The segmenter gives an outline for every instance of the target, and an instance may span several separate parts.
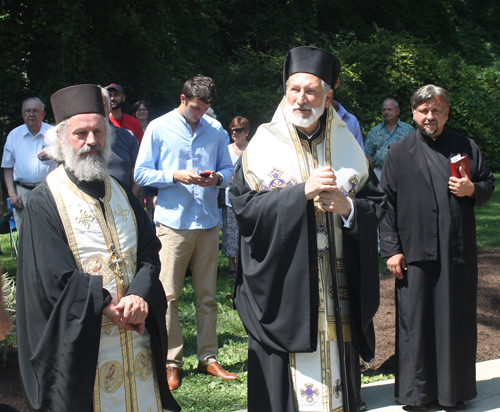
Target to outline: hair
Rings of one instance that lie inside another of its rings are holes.
[[[61,143],[58,138],[58,133],[62,138],[67,140],[67,129],[69,122],[69,117],[47,131],[44,136],[47,145],[44,149],[45,153],[52,159],[59,163],[63,163],[64,161],[63,149]],[[116,134],[110,122],[104,119],[106,138],[106,146],[112,146],[116,137]]]
[[[383,101],[382,105],[387,101],[393,101],[396,108],[396,109],[399,108],[399,103],[395,100],[397,99],[391,98],[387,98]]]
[[[332,89],[332,87],[322,79],[321,80],[321,84],[324,91],[325,97]],[[288,78],[285,84],[285,95],[286,95],[288,88],[289,80]]]
[[[411,105],[412,109],[416,109],[420,105],[433,98],[441,98],[444,102],[447,109],[450,104],[450,96],[448,92],[444,88],[430,84],[422,87],[414,93],[410,100]]]
[[[200,74],[192,77],[185,82],[182,91],[182,93],[188,101],[193,100],[197,98],[201,100],[204,104],[211,104],[215,101],[217,97],[217,93],[215,85],[211,78]]]
[[[102,94],[104,100],[104,104],[107,105],[108,110],[110,113],[111,109],[111,104],[109,91],[105,88],[101,86],[99,86],[101,90],[101,94]]]
[[[136,113],[139,108],[140,108],[141,104],[148,110],[148,116],[147,121],[148,123],[151,121],[152,117],[151,111],[149,105],[143,100],[139,100],[133,105],[132,110],[132,116],[136,118],[137,118]]]
[[[40,98],[36,97],[32,97],[25,99],[22,103],[22,109],[24,109],[24,107],[25,103],[31,100],[34,100],[42,104],[42,110],[45,111],[45,105]]]
[[[231,121],[230,125],[230,129],[236,127],[236,126],[241,125],[245,130],[247,133],[250,129],[250,123],[247,118],[241,116],[237,116]]]

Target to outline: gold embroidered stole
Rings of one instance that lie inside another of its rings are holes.
[[[85,194],[69,179],[62,165],[47,176],[47,183],[54,197],[77,267],[90,275],[102,275],[103,288],[107,289],[117,303],[121,287],[125,293],[136,274],[137,228],[136,218],[125,191],[111,178],[105,177],[105,195],[102,201],[105,212],[103,213],[99,201]],[[150,336],[146,329],[142,335],[117,326],[103,315],[98,361],[94,389],[94,412],[106,411],[115,412],[162,411],[157,379],[150,348]]]

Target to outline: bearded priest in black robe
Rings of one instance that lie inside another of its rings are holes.
[[[418,90],[411,98],[413,117],[419,129],[389,147],[382,172],[381,183],[388,196],[390,207],[380,231],[382,256],[388,258],[387,267],[396,277],[396,356],[395,395],[407,410],[427,411],[429,403],[436,401],[446,407],[466,408],[466,401],[477,397],[475,369],[477,342],[477,321],[476,317],[478,270],[474,208],[482,206],[489,202],[494,190],[495,179],[479,149],[473,140],[444,129],[449,113],[450,95],[444,88],[428,84]],[[452,177],[450,161],[468,157],[457,162],[457,173]]]
[[[93,85],[77,85],[60,90],[52,96],[51,101],[57,124],[46,137],[47,142],[46,153],[62,164],[32,191],[25,209],[17,275],[17,334],[19,361],[25,400],[29,410],[58,412],[77,411],[145,411],[180,410],[169,390],[165,373],[167,335],[164,321],[166,300],[159,278],[159,242],[149,218],[131,191],[107,174],[107,168],[114,132],[106,121],[100,87]]]
[[[288,52],[284,65],[284,85],[286,94],[276,111],[271,123],[261,125],[236,166],[230,197],[239,224],[240,242],[234,303],[249,336],[248,385],[248,412],[340,411],[357,409],[344,370],[348,370],[348,342],[352,342],[364,360],[370,361],[374,358],[375,340],[372,319],[379,306],[379,288],[376,229],[385,212],[385,197],[359,145],[332,106],[333,90],[340,71],[340,61],[326,51],[312,47],[299,47]],[[339,291],[341,305],[336,319],[333,296]]]

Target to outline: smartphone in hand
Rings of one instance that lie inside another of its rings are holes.
[[[199,173],[200,176],[204,178],[208,178],[212,172],[213,171],[207,170],[204,171]]]

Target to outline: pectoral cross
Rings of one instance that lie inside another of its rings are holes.
[[[119,280],[117,284],[118,302],[123,297],[125,292],[125,288],[124,275],[120,265],[121,264],[125,263],[125,259],[121,258],[117,255],[116,248],[112,242],[108,249],[110,255],[110,259],[108,263],[113,270],[116,276],[118,276]]]

